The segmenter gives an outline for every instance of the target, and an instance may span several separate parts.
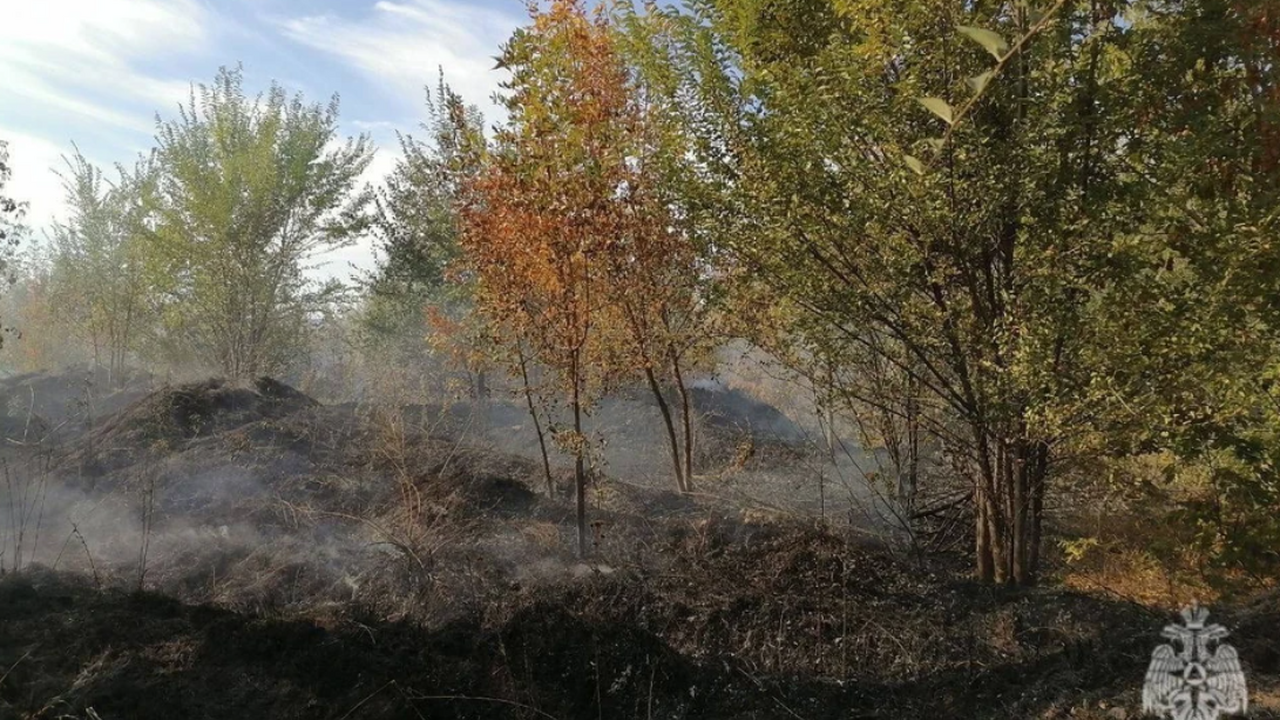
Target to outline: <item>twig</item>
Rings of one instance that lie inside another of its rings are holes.
[[[1005,55],[1001,57],[991,71],[990,79],[985,86],[966,101],[953,115],[941,140],[944,147],[950,139],[955,130],[992,85],[992,80],[999,76],[1009,61],[1019,54],[1025,45],[1035,36],[1045,29],[1055,16],[1066,4],[1067,0],[1058,0],[1024,35],[1020,37]]]
[[[396,683],[396,688],[402,699],[406,701],[408,706],[420,720],[426,720],[420,711],[414,706],[412,698],[409,697],[402,686]]]
[[[486,702],[502,704],[529,711],[539,716],[553,720],[560,720],[552,715],[535,707],[515,701],[501,698],[484,697],[460,695],[408,695],[409,699],[420,700],[467,701]]]
[[[916,520],[940,514],[968,502],[972,498],[973,492],[969,491],[950,501],[941,503],[929,509],[920,511],[912,515],[912,519]]]
[[[396,684],[396,680],[391,680],[360,701],[343,715],[339,720],[345,720],[361,707],[367,702],[387,688]]]
[[[311,510],[315,515],[334,517],[364,524],[387,539],[380,543],[394,546],[403,551],[417,563],[421,569],[426,570],[426,565],[418,554],[412,550],[409,546],[394,539],[394,535],[372,519],[335,511]],[[376,542],[371,545],[381,544]]]
[[[29,657],[34,650],[34,648],[25,653],[12,665],[2,674],[0,674],[0,685],[2,685],[4,681],[15,668],[28,657]]]
[[[650,674],[649,689],[647,701],[647,716],[648,720],[652,720],[652,713],[653,693],[655,669],[652,658],[650,656]]]
[[[92,556],[85,539],[74,522],[72,522],[73,533],[80,541],[85,551],[94,578],[96,589],[101,591],[101,584],[97,570],[92,558]]]
[[[28,386],[30,393],[30,402],[26,420],[24,424],[23,437],[22,439],[25,444],[27,439],[34,408],[34,385],[30,385]]]
[[[755,684],[759,689],[768,693],[770,698],[782,709],[790,715],[798,720],[804,720],[804,718],[789,707],[773,694],[768,692],[762,681],[748,673],[745,669],[739,667],[735,668]]]

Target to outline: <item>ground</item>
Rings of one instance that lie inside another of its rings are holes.
[[[791,482],[811,461],[776,428],[754,434],[732,418],[739,401],[701,400],[730,419],[704,428],[700,495],[680,496],[652,478],[632,478],[612,462],[599,472],[591,494],[593,557],[575,558],[565,470],[557,469],[558,492],[546,495],[539,462],[509,442],[520,414],[509,406],[469,407],[323,405],[280,383],[136,384],[103,394],[92,419],[52,402],[21,402],[24,387],[75,387],[40,377],[10,380],[3,498],[5,575],[0,581],[0,718],[592,718],[1138,718],[1143,673],[1171,612],[1102,594],[1069,591],[1053,581],[1029,590],[995,588],[970,581],[964,552],[912,555],[847,512],[815,512],[810,493],[789,508],[747,492],[770,479]],[[1254,718],[1280,717],[1280,594],[1261,592],[1214,608],[1214,619],[1229,626],[1251,683]],[[644,407],[620,405],[619,418]],[[757,448],[744,463],[742,443]],[[742,417],[770,417],[756,407]]]

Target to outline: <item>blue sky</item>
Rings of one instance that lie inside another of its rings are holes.
[[[370,133],[379,149],[367,179],[375,183],[396,162],[395,130],[414,131],[423,114],[424,86],[434,84],[441,67],[448,83],[492,118],[498,113],[490,100],[503,76],[492,68],[498,47],[527,16],[520,0],[8,0],[0,28],[0,139],[7,140],[14,173],[10,195],[29,203],[28,221],[37,234],[64,211],[60,181],[53,171],[75,142],[91,161],[106,166],[131,160],[152,145],[155,116],[172,117],[192,84],[211,80],[219,66],[243,63],[247,86],[260,90],[273,79],[316,102],[339,93],[343,134]],[[366,241],[322,259],[319,275],[345,277],[351,264],[369,268],[373,256]]]

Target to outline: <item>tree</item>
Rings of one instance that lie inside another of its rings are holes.
[[[654,45],[665,28],[663,15],[629,12],[625,10],[611,19],[613,51],[628,67],[627,75],[614,78],[627,83],[624,91],[631,97],[618,141],[622,146],[620,175],[624,178],[614,200],[621,202],[615,240],[607,249],[608,306],[625,332],[611,344],[619,348],[624,372],[640,372],[650,387],[668,433],[677,486],[683,493],[693,490],[693,411],[685,376],[688,366],[710,350],[713,300],[706,261],[707,248],[699,242],[697,218],[700,180],[687,161],[694,153],[681,126],[681,112],[672,77],[656,56]],[[677,436],[663,387],[674,386],[680,401],[681,439]]]
[[[1280,566],[1280,526],[1274,511],[1280,501],[1280,477],[1275,430],[1280,420],[1276,380],[1280,348],[1280,247],[1274,240],[1280,227],[1280,21],[1273,4],[1254,0],[1227,4],[1205,0],[1186,0],[1177,3],[1142,3],[1129,32],[1129,54],[1140,71],[1127,75],[1120,91],[1131,100],[1130,168],[1141,177],[1144,236],[1162,239],[1160,263],[1146,270],[1156,291],[1139,296],[1137,301],[1155,309],[1144,317],[1115,306],[1108,328],[1115,362],[1106,370],[1111,382],[1144,417],[1126,416],[1109,438],[1119,452],[1169,450],[1179,460],[1172,472],[1201,471],[1209,478],[1210,492],[1182,504],[1168,520],[1194,530],[1195,548],[1215,578],[1272,576]]]
[[[304,277],[304,263],[315,254],[347,245],[368,226],[367,207],[371,192],[357,189],[358,179],[371,160],[372,148],[366,135],[337,143],[338,100],[336,95],[327,106],[306,104],[299,94],[291,98],[275,83],[265,94],[252,98],[244,93],[241,71],[223,68],[211,85],[200,85],[176,120],[159,121],[156,187],[152,202],[158,221],[148,252],[154,280],[168,282],[163,288],[163,327],[171,348],[188,350],[197,358],[210,358],[228,377],[241,378],[281,369],[299,343],[309,315],[335,293],[334,285],[320,286]]]
[[[144,267],[143,240],[148,227],[144,199],[151,181],[151,166],[144,160],[133,173],[119,167],[119,180],[109,185],[100,169],[89,163],[78,150],[72,158],[64,158],[68,172],[62,177],[69,216],[53,226],[49,283],[51,307],[90,348],[95,366],[106,366],[111,382],[121,382],[131,354],[136,350],[139,335],[148,330],[150,304],[153,300]]]
[[[457,206],[461,184],[478,170],[485,148],[482,117],[474,106],[470,106],[441,79],[434,93],[427,92],[427,119],[421,126],[428,139],[421,140],[411,135],[397,135],[402,156],[375,198],[372,230],[381,259],[376,270],[363,280],[368,299],[362,322],[372,343],[395,352],[398,360],[416,362],[429,353],[425,342],[432,329],[428,321],[428,307],[456,321],[468,314],[471,288],[449,273],[459,256]]]
[[[470,184],[464,201],[462,243],[470,270],[476,274],[478,303],[499,336],[548,368],[565,397],[572,416],[572,431],[559,434],[558,440],[574,455],[579,554],[587,554],[585,510],[587,444],[582,419],[589,402],[588,374],[598,351],[596,329],[605,305],[606,253],[616,239],[621,205],[616,196],[625,179],[625,144],[618,141],[626,126],[629,101],[623,66],[612,49],[609,31],[602,18],[589,19],[579,2],[558,1],[545,13],[535,12],[532,27],[517,31],[502,52],[500,64],[512,72],[505,100],[509,121],[497,133],[489,167]]]
[[[428,120],[421,125],[428,138],[425,142],[408,135],[398,136],[403,156],[375,200],[373,230],[382,259],[376,271],[365,280],[367,301],[361,321],[374,349],[391,349],[400,362],[421,362],[423,358],[444,356],[448,362],[467,368],[473,397],[482,402],[487,394],[486,369],[494,360],[492,353],[503,344],[493,342],[485,319],[474,310],[474,278],[460,269],[459,214],[463,188],[474,180],[488,158],[482,115],[444,82],[442,74],[434,93],[427,92]],[[531,360],[520,343],[504,348],[521,380],[521,391],[537,435],[549,497],[554,491],[540,394],[531,380]]]
[[[74,353],[77,349],[68,346],[66,339],[71,335],[61,314],[53,310],[51,299],[50,261],[45,247],[29,246],[16,256],[10,266],[14,281],[12,291],[0,299],[3,305],[0,314],[12,328],[12,343],[4,348],[19,372],[39,371],[72,361],[67,351]]]
[[[1264,102],[1275,59],[1240,62],[1238,20],[1210,9],[1216,3],[1060,2],[1041,14],[1020,3],[875,2],[807,0],[708,0],[697,3],[656,43],[680,79],[672,90],[683,102],[692,163],[707,177],[722,275],[763,283],[798,312],[785,337],[815,369],[834,365],[842,393],[929,429],[962,463],[972,485],[976,570],[982,580],[1028,584],[1037,578],[1046,489],[1052,476],[1070,472],[1066,460],[1098,436],[1121,437],[1130,401],[1145,395],[1153,409],[1169,399],[1168,388],[1143,392],[1188,355],[1181,337],[1209,338],[1197,324],[1215,316],[1195,303],[1207,290],[1179,267],[1242,268],[1257,256],[1227,240],[1241,231],[1225,225],[1267,215],[1204,210],[1214,221],[1189,234],[1190,215],[1161,197],[1171,187],[1201,181],[1203,165],[1243,170],[1226,156],[1245,117],[1271,117]],[[1209,118],[1196,72],[1209,72],[1204,85],[1254,74],[1233,97],[1231,118],[1205,147],[1185,147]],[[1233,354],[1272,346],[1247,341],[1211,351],[1197,342],[1196,367],[1247,367]],[[1144,57],[1142,38],[1176,39],[1179,63]],[[1181,179],[1148,177],[1174,147],[1184,152]],[[1152,122],[1151,109],[1173,102],[1185,126],[1167,127],[1168,114]],[[1244,186],[1222,185],[1216,202],[1238,203]],[[902,378],[883,388],[865,382],[887,368]],[[1176,68],[1158,84],[1143,75],[1156,66]],[[1211,306],[1238,311],[1249,306],[1237,295]],[[1218,22],[1215,32],[1194,33],[1191,18]]]
[[[22,222],[26,207],[25,203],[20,203],[3,194],[6,185],[11,181],[12,171],[9,161],[8,142],[0,140],[0,272],[6,275],[11,256],[25,230]],[[0,345],[4,341],[0,336]]]

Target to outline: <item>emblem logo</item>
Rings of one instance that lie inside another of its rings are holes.
[[[1244,713],[1247,709],[1247,691],[1245,678],[1235,648],[1221,641],[1229,632],[1219,624],[1205,625],[1209,612],[1196,603],[1180,612],[1185,625],[1169,625],[1162,630],[1162,636],[1181,644],[1181,650],[1176,650],[1172,644],[1162,644],[1154,650],[1145,678],[1143,697],[1143,712],[1172,720],[1216,720],[1222,715]]]

